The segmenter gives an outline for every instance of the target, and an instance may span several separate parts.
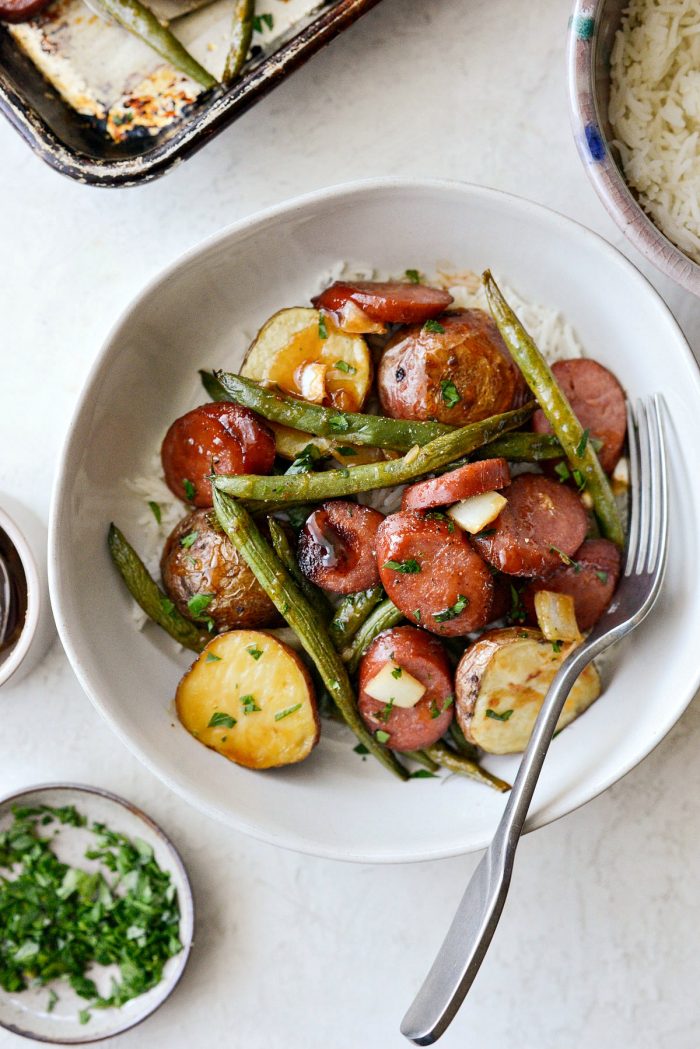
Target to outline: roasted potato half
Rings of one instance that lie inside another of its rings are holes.
[[[167,539],[161,560],[161,571],[165,590],[181,614],[198,622],[211,621],[219,632],[239,627],[250,628],[275,625],[280,618],[274,605],[259,583],[243,558],[239,555],[226,535],[217,527],[212,510],[198,510],[181,520]]]
[[[267,633],[249,630],[237,630],[220,635],[209,644],[182,679],[176,692],[176,708],[181,723],[197,740],[237,764],[254,769],[265,769],[293,764],[304,760],[318,743],[320,726],[315,693],[309,672],[299,656],[287,645]]]
[[[314,403],[335,407],[342,411],[358,411],[364,403],[372,383],[372,364],[370,352],[361,335],[346,333],[335,327],[329,318],[313,308],[292,307],[277,312],[263,326],[248,350],[240,374],[255,381],[277,386],[284,391]]]
[[[571,647],[546,640],[540,631],[518,627],[490,630],[467,649],[458,666],[456,674],[456,714],[458,723],[468,740],[489,753],[502,754],[521,752],[526,747],[543,700],[554,676]],[[588,708],[600,696],[601,686],[597,669],[591,663],[580,675],[565,704],[556,729],[562,729]]]

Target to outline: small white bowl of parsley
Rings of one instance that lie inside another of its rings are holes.
[[[137,808],[122,799],[93,787],[48,784],[0,800],[0,1025],[17,1034],[47,1042],[79,1045],[119,1034],[142,1021],[164,1002],[176,985],[186,965],[193,936],[194,910],[190,882],[178,853],[163,831]]]

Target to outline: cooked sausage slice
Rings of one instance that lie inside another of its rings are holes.
[[[494,589],[490,570],[471,546],[464,532],[448,520],[427,517],[415,511],[401,511],[387,517],[377,532],[377,557],[381,581],[388,595],[409,620],[432,632],[445,636],[464,635],[485,625],[490,620]]]
[[[606,368],[594,360],[587,358],[561,360],[553,364],[552,370],[556,379],[569,401],[575,414],[584,428],[589,430],[591,436],[603,442],[602,447],[598,452],[601,465],[606,472],[611,473],[620,457],[626,434],[626,417],[625,394],[616,377]],[[532,419],[533,431],[540,433],[552,433],[551,427],[543,411],[537,410]]]
[[[454,703],[452,674],[447,656],[438,639],[412,627],[398,627],[381,633],[371,644],[360,665],[358,706],[360,714],[371,732],[388,732],[387,746],[398,751],[413,751],[432,745],[447,731],[452,720]],[[421,682],[427,689],[415,706],[408,708],[396,706],[390,700],[386,703],[368,696],[365,688],[389,661]]]
[[[17,23],[29,20],[42,11],[52,0],[0,0],[0,20],[12,23]]]
[[[441,422],[461,426],[510,409],[522,401],[525,388],[521,373],[513,361],[491,317],[483,309],[454,310],[443,315],[433,325],[413,326],[398,332],[388,344],[378,370],[378,391],[384,412],[391,417],[422,420],[435,419]]]
[[[265,474],[270,473],[275,457],[275,438],[271,430],[259,416],[249,409],[229,403],[209,403],[194,409],[175,421],[166,433],[161,450],[162,463],[166,482],[175,495],[199,508],[212,506],[211,482],[209,478],[212,473]]]
[[[298,559],[301,570],[309,580],[326,590],[341,594],[354,593],[377,585],[379,581],[376,553],[376,537],[378,528],[384,520],[384,515],[369,507],[345,500],[333,500],[325,503],[310,515],[300,533],[298,547]]]
[[[402,501],[402,510],[425,510],[454,503],[481,494],[506,487],[510,481],[510,473],[507,461],[502,458],[494,458],[467,464],[444,475],[408,486],[403,492]]]
[[[553,571],[575,553],[585,538],[587,527],[586,514],[578,496],[573,490],[539,474],[525,473],[518,476],[502,492],[507,504],[492,525],[474,537],[474,543],[485,560],[506,574],[518,576],[541,576]]]
[[[350,300],[371,320],[391,324],[420,324],[441,314],[453,301],[453,297],[446,291],[425,285],[400,282],[352,282],[336,281],[312,300],[314,307],[333,313],[342,313],[344,305]]]
[[[213,511],[198,510],[182,519],[167,539],[161,559],[161,572],[166,592],[182,615],[195,621],[212,620],[218,632],[241,628],[250,628],[274,625],[280,620],[276,608],[246,563],[225,534],[213,521]]]
[[[586,540],[573,556],[573,565],[561,565],[551,574],[542,579],[535,579],[526,586],[522,594],[522,600],[531,623],[537,624],[533,595],[539,590],[546,590],[569,595],[573,598],[577,623],[580,630],[586,631],[596,623],[609,605],[616,587],[621,567],[621,559],[618,547],[607,539]]]

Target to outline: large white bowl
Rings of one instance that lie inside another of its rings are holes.
[[[462,184],[379,180],[317,192],[234,225],[181,258],[131,304],[108,339],[82,395],[69,434],[55,490],[50,529],[50,583],[62,643],[84,688],[116,733],[148,767],[193,805],[234,827],[273,843],[324,856],[362,861],[412,861],[447,856],[485,847],[503,809],[504,797],[463,779],[396,781],[374,762],[353,753],[353,738],[344,729],[326,725],[322,742],[304,765],[284,771],[257,773],[238,768],[197,743],[175,721],[172,704],[175,685],[191,656],[173,653],[171,643],[154,628],[138,634],[130,616],[131,601],[110,563],[106,544],[107,526],[112,519],[139,545],[138,508],[124,481],[144,472],[169,423],[191,405],[196,369],[230,361],[231,348],[281,306],[306,302],[322,274],[341,259],[399,273],[411,266],[428,272],[444,260],[459,268],[492,268],[524,297],[558,307],[574,325],[588,352],[613,369],[632,397],[662,391],[670,409],[671,525],[669,570],[658,608],[615,653],[606,695],[553,743],[533,804],[529,829],[564,815],[610,786],[652,750],[677,720],[700,684],[697,648],[700,608],[696,571],[700,558],[700,489],[694,477],[700,457],[700,385],[697,367],[671,314],[651,286],[623,256],[592,232],[539,206],[495,191]],[[490,765],[507,778],[514,776],[517,760],[503,758]]]

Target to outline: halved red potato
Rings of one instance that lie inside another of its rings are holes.
[[[468,740],[489,753],[502,754],[522,752],[527,746],[537,715],[554,676],[571,647],[545,640],[540,631],[522,627],[510,627],[488,631],[468,648],[457,667],[456,678],[456,716],[460,727]],[[600,696],[601,684],[597,670],[592,663],[579,676],[566,701],[556,729],[562,729],[587,709]]]
[[[346,411],[359,411],[369,392],[372,380],[372,360],[367,346],[361,335],[342,332],[316,309],[293,307],[278,311],[263,326],[248,350],[241,369],[241,375],[270,386],[275,385],[285,392],[312,402]]]
[[[218,636],[208,645],[182,679],[176,692],[176,710],[181,723],[197,740],[237,764],[254,769],[267,769],[296,763],[305,759],[317,744],[321,731],[314,686],[306,666],[292,648],[267,633],[250,630],[236,630]]]

